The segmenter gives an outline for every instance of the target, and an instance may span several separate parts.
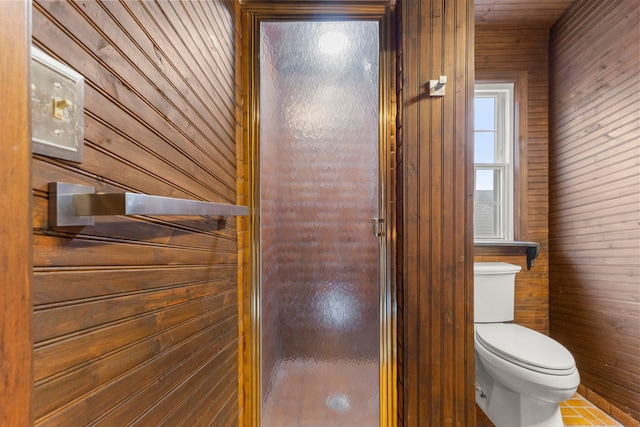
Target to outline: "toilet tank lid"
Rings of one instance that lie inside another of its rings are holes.
[[[506,274],[517,273],[522,270],[520,266],[503,262],[474,262],[474,274]]]

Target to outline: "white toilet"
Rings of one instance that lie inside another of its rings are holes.
[[[559,403],[572,397],[576,391],[580,381],[574,358],[568,350],[559,343],[547,336],[527,328],[509,322],[514,319],[514,300],[515,276],[521,270],[520,266],[499,262],[480,262],[474,264],[475,365],[476,389],[476,402],[496,427],[563,427]]]

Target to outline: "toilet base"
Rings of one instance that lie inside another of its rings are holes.
[[[498,383],[493,382],[491,389],[490,395],[485,394],[482,389],[476,391],[476,401],[478,405],[496,427],[563,427],[562,417],[558,403],[548,402],[522,395],[515,392]]]

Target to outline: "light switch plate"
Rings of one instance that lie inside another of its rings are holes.
[[[31,84],[30,89],[32,116],[31,120],[32,144],[33,153],[79,162],[83,161],[84,149],[84,77],[71,68],[48,55],[40,49],[32,46],[31,51]]]

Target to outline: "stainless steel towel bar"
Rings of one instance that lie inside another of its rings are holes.
[[[243,216],[248,215],[248,207],[217,203],[132,193],[95,193],[95,187],[59,182],[51,182],[49,186],[49,219],[50,225],[56,227],[94,225],[94,216],[105,215],[163,215],[186,216]]]

